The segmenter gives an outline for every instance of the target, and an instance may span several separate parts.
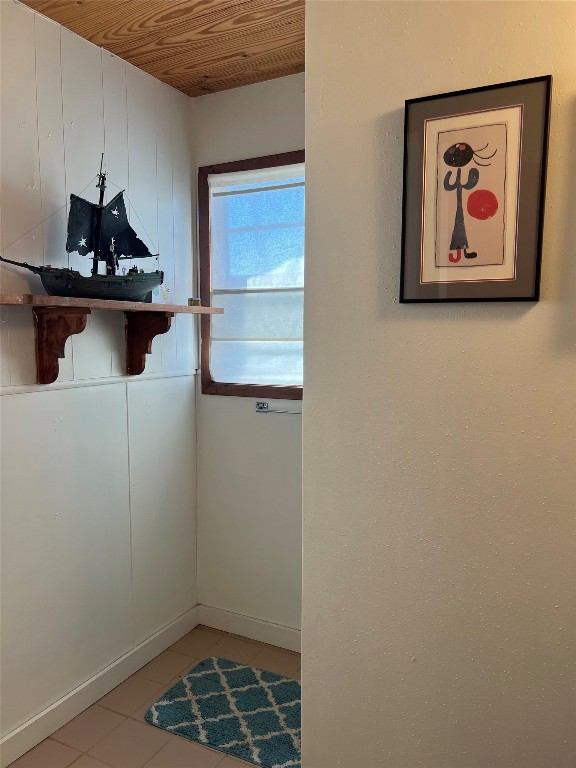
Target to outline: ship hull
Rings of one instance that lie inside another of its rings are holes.
[[[90,298],[108,300],[121,300],[143,302],[152,302],[152,290],[162,284],[164,275],[162,271],[129,275],[92,275],[88,277],[81,275],[77,272],[70,270],[45,269],[39,274],[44,288],[49,295],[83,298]]]

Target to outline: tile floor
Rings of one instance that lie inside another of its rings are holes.
[[[300,654],[204,627],[197,627],[101,699],[36,747],[11,764],[12,768],[240,768],[248,764],[196,743],[156,728],[145,722],[144,714],[152,703],[200,660],[209,656],[219,656],[241,663],[246,663],[288,677],[300,679]]]

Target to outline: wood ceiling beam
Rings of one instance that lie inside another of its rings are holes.
[[[168,34],[152,34],[111,43],[110,49],[118,55],[127,58],[138,66],[157,59],[188,52],[193,53],[201,49],[209,54],[210,50],[226,46],[238,39],[246,39],[255,42],[273,37],[277,29],[289,24],[293,25],[294,33],[303,40],[304,11],[301,0],[282,0],[282,8],[275,8],[269,0],[245,0],[232,11],[219,9],[212,13],[190,19],[185,23],[172,28]]]
[[[21,0],[27,5],[101,47],[106,49],[189,95],[198,95],[254,83],[302,71],[304,67],[304,0]]]
[[[142,34],[159,29],[168,29],[191,17],[198,18],[217,9],[227,10],[247,1],[245,0],[79,0],[25,0],[21,0],[25,5],[54,20],[83,37],[94,42],[102,31],[102,24],[109,24],[118,19],[126,26],[132,35]]]
[[[168,76],[185,73],[195,73],[201,76],[210,75],[210,71],[225,62],[234,61],[243,65],[248,72],[255,56],[270,54],[277,50],[279,54],[288,47],[299,50],[303,61],[304,47],[292,24],[286,24],[267,31],[266,36],[253,34],[239,35],[216,42],[208,47],[193,46],[180,48],[176,53],[146,61],[138,61],[138,65],[161,79],[164,74]]]
[[[250,72],[247,72],[243,64],[239,66],[234,62],[228,62],[212,69],[209,76],[198,77],[194,75],[183,76],[179,77],[172,76],[173,86],[190,96],[195,97],[230,89],[258,83],[304,71],[300,49],[295,50],[288,48],[283,52],[275,51],[270,54],[255,57],[252,61]]]

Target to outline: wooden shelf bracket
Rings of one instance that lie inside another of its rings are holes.
[[[88,314],[92,311],[87,308],[62,308],[39,307],[34,306],[33,310],[35,333],[35,349],[38,384],[49,384],[56,381],[59,371],[59,359],[64,358],[65,341],[72,335],[81,333],[86,327]]]
[[[26,294],[0,294],[0,306],[32,307],[35,329],[35,348],[38,384],[49,384],[56,381],[59,371],[59,359],[64,357],[64,347],[69,336],[80,333],[86,328],[88,316],[92,309],[107,311],[123,311],[126,319],[126,375],[137,375],[143,373],[147,354],[151,352],[153,339],[157,335],[166,333],[170,329],[172,319],[176,313],[198,315],[223,314],[223,308],[188,305],[175,305],[42,295]]]
[[[155,336],[166,333],[170,328],[174,312],[147,312],[143,311],[135,312],[126,311],[126,375],[139,375],[144,371],[146,358],[146,354],[150,354],[152,350],[152,342]]]

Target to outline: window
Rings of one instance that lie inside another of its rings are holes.
[[[273,398],[302,399],[302,385],[304,266],[304,151],[300,151],[200,168],[198,173],[199,195],[200,287],[202,305],[223,306],[224,315],[202,315],[202,393]]]

